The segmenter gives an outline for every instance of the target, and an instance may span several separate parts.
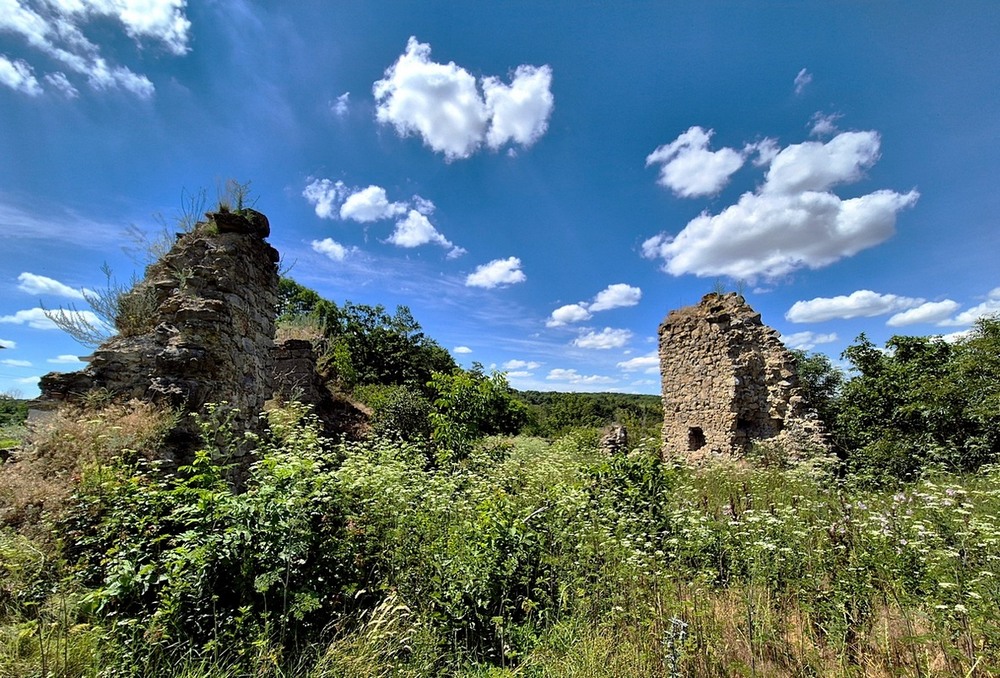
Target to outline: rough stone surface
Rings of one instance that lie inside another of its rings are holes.
[[[604,429],[601,433],[599,444],[600,449],[608,455],[623,454],[628,452],[628,435],[626,427],[619,423],[613,423]]]
[[[354,439],[362,437],[367,429],[370,414],[347,398],[335,396],[317,370],[317,357],[310,341],[299,339],[287,339],[277,343],[273,348],[274,368],[274,398],[285,401],[294,400],[310,406],[317,416],[325,434],[334,439]]]
[[[236,412],[232,423],[236,433],[257,429],[258,415],[274,390],[274,357],[272,352],[278,294],[277,251],[262,239],[270,232],[266,217],[261,213],[246,209],[240,213],[212,213],[190,233],[181,234],[168,254],[147,268],[146,275],[131,294],[152,296],[152,310],[141,331],[120,334],[98,347],[84,371],[66,374],[52,373],[41,378],[42,401],[72,400],[95,388],[104,388],[117,397],[158,402],[185,412],[200,412],[207,403],[219,403]],[[181,448],[198,435],[192,418],[184,417],[174,437]]]
[[[665,456],[680,455],[695,461],[716,457],[745,455],[756,441],[771,441],[788,447],[792,456],[810,454],[827,449],[820,421],[809,409],[798,383],[794,357],[780,341],[778,332],[763,324],[760,317],[739,294],[712,294],[705,295],[699,304],[671,311],[659,328],[659,352],[664,410],[663,451]]]

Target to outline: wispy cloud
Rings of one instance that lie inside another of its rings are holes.
[[[829,333],[823,334],[810,331],[803,331],[781,336],[782,341],[789,349],[797,349],[807,351],[812,349],[819,344],[831,343],[837,341],[838,337],[836,333]]]
[[[47,362],[53,364],[79,364],[83,362],[77,356],[69,354],[63,354],[56,357],[47,359]]]
[[[72,210],[51,205],[47,206],[49,211],[45,213],[29,210],[15,204],[6,197],[0,194],[0,241],[25,239],[45,241],[47,245],[62,243],[97,250],[102,250],[120,245],[124,229],[121,224],[112,224],[91,219]]]
[[[156,88],[148,78],[124,66],[111,64],[99,45],[84,33],[98,20],[105,25],[116,25],[137,42],[152,40],[173,55],[182,55],[187,52],[191,24],[185,14],[186,0],[145,0],[141,2],[122,2],[118,0],[89,0],[85,2],[32,2],[28,0],[5,0],[0,15],[0,32],[19,35],[29,47],[44,55],[43,63],[54,61],[73,74],[84,77],[92,90],[122,89],[144,99],[152,97]],[[13,63],[21,78],[20,90],[29,95],[37,95],[42,89],[27,63],[22,61]],[[46,75],[46,80],[64,94],[77,91],[61,70]],[[4,69],[0,64],[0,80],[5,80]]]
[[[797,74],[794,80],[794,90],[796,95],[801,95],[805,89],[813,80],[813,76],[806,68],[802,68]]]
[[[0,359],[0,365],[5,365],[5,366],[26,368],[27,367],[32,367],[32,363],[26,360],[12,359]]]
[[[18,289],[26,294],[59,296],[79,300],[85,299],[83,292],[51,278],[23,271],[18,277]]]

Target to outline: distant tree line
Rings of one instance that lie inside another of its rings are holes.
[[[646,436],[659,437],[663,419],[661,396],[651,395],[612,393],[572,393],[529,391],[518,391],[516,397],[526,405],[528,421],[524,430],[526,434],[554,438],[580,427],[601,428],[613,423],[623,424],[634,440]]]

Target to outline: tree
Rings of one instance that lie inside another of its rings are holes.
[[[1000,319],[984,319],[979,322],[968,338],[951,345],[940,338],[893,336],[882,351],[863,335],[843,353],[858,372],[843,388],[836,420],[836,431],[844,446],[850,471],[878,479],[915,478],[925,467],[934,466],[956,471],[971,471],[1000,457],[1000,357]]]
[[[322,298],[314,291],[288,278],[283,278],[279,283],[279,322],[291,322],[298,318],[309,318],[318,323],[325,338],[324,354],[319,362],[346,389],[369,384],[406,385],[426,393],[428,384],[434,372],[449,372],[457,367],[449,352],[425,335],[408,307],[399,305],[391,316],[382,305],[371,306],[347,301],[340,305]]]
[[[844,383],[844,373],[834,365],[826,355],[819,353],[810,353],[800,350],[791,351],[795,357],[799,384],[805,393],[807,401],[829,430],[835,425],[839,411],[840,393]]]
[[[527,407],[516,399],[503,373],[497,372],[487,375],[478,370],[469,371],[456,369],[449,373],[434,373],[428,385],[432,393],[433,409],[431,413],[434,440],[452,455],[461,455],[467,452],[469,443],[484,436],[501,434],[508,435],[518,433],[527,420]]]

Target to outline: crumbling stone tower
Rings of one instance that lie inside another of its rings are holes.
[[[810,411],[798,386],[794,357],[779,340],[779,333],[763,324],[759,315],[736,293],[724,294],[710,293],[699,304],[671,311],[659,328],[659,352],[664,410],[663,455],[680,455],[696,460],[725,455],[741,456],[748,451],[754,441],[774,440],[800,447],[804,443],[825,447],[821,425]]]
[[[129,317],[119,319],[119,333],[100,346],[89,359],[89,365],[81,372],[45,375],[40,382],[43,402],[71,400],[97,388],[105,388],[114,397],[157,402],[185,413],[200,412],[207,403],[218,403],[235,412],[233,427],[236,434],[256,428],[259,413],[274,391],[274,341],[278,288],[278,252],[265,241],[271,230],[266,216],[252,209],[211,213],[189,233],[180,234],[169,253],[146,269],[145,278],[128,294]],[[182,457],[198,444],[198,432],[191,417],[184,417],[172,435],[173,447]]]

